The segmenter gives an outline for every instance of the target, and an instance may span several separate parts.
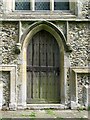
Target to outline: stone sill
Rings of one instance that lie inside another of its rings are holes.
[[[11,14],[16,15],[14,14],[23,15],[42,15],[40,14],[45,15],[67,15],[65,14],[71,15],[75,15],[69,10],[62,10],[48,11],[49,10],[43,11],[33,11],[25,10],[27,11],[23,10],[17,10],[13,11],[5,11],[1,13],[0,14],[8,14],[6,15]]]
[[[41,20],[56,21],[90,21],[90,19],[88,19],[81,17],[80,18],[75,15],[70,11],[64,11],[66,10],[62,11],[17,11],[2,13],[0,15],[0,21],[37,21]]]
[[[72,70],[76,73],[83,73],[81,74],[86,73],[90,73],[90,67],[71,67],[71,71]]]
[[[22,19],[26,20],[30,20],[34,19],[37,20],[38,18],[38,20],[42,19],[51,20],[56,19],[54,20],[59,19],[63,19],[76,18],[76,16],[69,11],[58,11],[60,12],[56,11],[58,12],[54,11],[45,11],[47,12],[40,11],[31,11],[33,12],[29,11],[28,12],[22,11],[13,11],[15,12],[10,12],[2,13],[0,16],[0,17],[3,21],[3,19],[11,20],[15,19],[13,20],[22,20]]]
[[[66,21],[70,22],[68,21],[73,22],[90,22],[90,20],[86,19],[63,19],[65,18],[61,19],[14,19],[6,18],[2,18],[1,17],[0,22],[7,21],[8,22],[9,21],[14,22],[25,21],[23,22],[27,21],[25,22],[30,21],[43,21],[45,20],[50,21],[55,21],[68,22]]]
[[[0,20],[1,22],[4,21],[14,21],[14,22],[18,21],[16,22],[21,21],[45,21],[43,20],[52,21],[63,21],[64,22],[68,21],[69,23],[69,21],[74,22],[90,22],[90,19],[86,19],[74,18],[51,18],[53,19],[49,18],[27,18],[29,19],[25,18],[13,18],[13,15],[11,18],[7,18],[3,17],[0,16]]]
[[[71,67],[72,70],[76,73],[90,73],[90,67]]]

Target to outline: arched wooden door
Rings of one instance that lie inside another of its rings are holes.
[[[31,104],[38,103],[60,103],[60,61],[59,48],[57,43],[55,39],[51,34],[44,30],[42,30],[34,35],[27,48],[27,104],[33,103]]]

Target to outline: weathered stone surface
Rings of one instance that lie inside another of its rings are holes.
[[[65,36],[66,34],[66,27],[64,26],[66,26],[65,22],[61,22],[57,21],[59,22],[54,22],[54,23],[62,32],[62,34],[63,32]]]
[[[18,41],[18,24],[16,23],[12,24],[14,23],[2,23],[0,26],[1,29],[0,34],[0,39],[2,42],[2,49],[1,47],[2,51],[2,64],[15,64],[17,61],[17,55],[15,55],[14,50],[15,43]]]
[[[87,81],[88,81],[90,85],[90,81],[89,77],[90,79],[90,74],[78,74],[77,78],[78,84],[78,103],[84,106],[83,97],[83,90],[84,84],[85,86]]]
[[[0,72],[0,76],[2,81],[3,81],[3,106],[6,110],[8,106],[9,108],[10,96],[10,73],[8,72]]]
[[[73,51],[70,56],[71,66],[88,66],[89,60],[88,62],[89,52],[88,48],[89,46],[89,39],[90,41],[89,37],[90,39],[89,29],[90,25],[89,27],[89,23],[85,23],[81,22],[83,23],[76,22],[78,23],[74,22],[76,23],[70,23],[69,31],[70,41],[71,46],[73,50]]]
[[[0,51],[1,55],[0,64],[14,64],[18,65],[17,68],[17,77],[17,78],[19,82],[19,78],[18,76],[21,76],[19,75],[20,73],[20,66],[19,66],[21,63],[21,56],[20,56],[16,54],[15,53],[14,48],[16,44],[18,41],[18,23],[14,22],[15,23],[10,22],[12,23],[8,22],[1,22],[0,27],[0,31],[1,29],[0,34],[0,41],[1,39],[0,44]],[[5,71],[5,75],[3,71],[2,77],[3,79],[5,78],[7,80],[9,76],[8,77]],[[3,101],[5,102],[2,104],[5,104],[9,102],[7,98],[6,100],[5,97]],[[7,88],[4,84],[4,95],[5,93],[5,89],[7,92]],[[21,82],[19,83],[17,82],[17,86],[21,86],[19,85],[18,84],[21,84]],[[21,88],[16,90],[19,90],[17,91],[21,90]],[[17,93],[19,93],[18,91]],[[5,94],[4,96],[6,96]],[[18,95],[17,96],[18,98]]]
[[[0,76],[0,111],[2,109],[3,101],[3,81],[1,79],[1,73]]]
[[[81,0],[82,4],[82,17],[86,18],[90,18],[90,0]]]
[[[4,12],[3,11],[3,0],[0,0],[0,13]]]
[[[70,97],[71,99],[70,94],[70,70],[68,68],[67,75],[67,103],[70,103]]]

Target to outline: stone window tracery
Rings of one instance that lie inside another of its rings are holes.
[[[52,10],[50,11],[59,10],[69,10],[69,0],[63,0],[65,1],[61,0],[15,0],[15,10],[29,10],[33,11],[38,10]]]

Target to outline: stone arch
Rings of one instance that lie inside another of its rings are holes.
[[[23,45],[25,41],[27,35],[28,36],[30,33],[31,35],[30,34],[31,37],[39,31],[43,29],[49,32],[56,38],[56,36],[59,36],[61,41],[58,41],[58,38],[57,41],[57,42],[61,42],[62,40],[62,43],[61,44],[65,47],[63,48],[67,51],[69,51],[68,45],[66,43],[66,38],[62,31],[59,29],[58,28],[56,25],[50,22],[46,21],[39,21],[41,22],[36,22],[31,25],[24,33],[21,37],[20,43]]]
[[[21,70],[22,76],[21,74],[22,78],[21,77],[22,81],[22,105],[26,107],[26,97],[27,99],[26,92],[27,94],[26,88],[27,84],[26,86],[27,82],[26,83],[27,79],[27,74],[26,70],[27,60],[26,54],[27,56],[27,47],[32,37],[38,32],[42,30],[46,30],[47,32],[51,33],[52,37],[53,35],[56,40],[58,44],[60,52],[60,95],[61,103],[65,104],[65,96],[66,98],[65,93],[66,95],[65,88],[64,72],[64,51],[67,51],[68,49],[68,47],[66,43],[66,39],[63,33],[52,23],[44,21],[39,22],[35,23],[28,28],[22,36],[21,38],[21,42],[20,40],[22,47],[22,61]]]

